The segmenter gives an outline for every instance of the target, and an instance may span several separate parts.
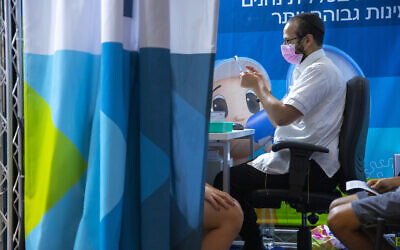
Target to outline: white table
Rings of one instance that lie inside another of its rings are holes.
[[[223,151],[223,190],[229,193],[230,189],[230,184],[229,186],[230,178],[230,141],[234,139],[250,139],[250,153],[252,160],[254,156],[254,137],[255,129],[245,129],[243,130],[233,130],[232,132],[220,133],[209,133],[209,147],[222,147]]]

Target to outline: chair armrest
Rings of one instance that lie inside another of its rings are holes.
[[[274,143],[272,146],[272,151],[276,152],[282,149],[287,149],[285,148],[294,149],[298,149],[305,150],[315,152],[329,153],[329,149],[325,147],[320,146],[308,143],[304,143],[293,141],[279,141],[281,142]]]

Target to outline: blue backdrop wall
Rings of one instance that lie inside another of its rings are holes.
[[[226,59],[235,55],[252,58],[263,65],[271,79],[272,91],[277,98],[281,98],[285,95],[291,69],[281,56],[280,47],[283,41],[282,32],[284,26],[290,17],[301,12],[312,12],[320,15],[326,25],[325,44],[334,49],[354,66],[360,74],[368,78],[370,82],[371,102],[371,113],[367,143],[365,163],[366,178],[387,177],[393,175],[393,153],[400,153],[400,86],[400,1],[382,0],[220,0],[219,21],[216,60]]]

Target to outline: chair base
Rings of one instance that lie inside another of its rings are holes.
[[[298,233],[297,231],[297,249],[306,250],[311,250],[312,248],[311,232],[309,227],[307,226],[301,226],[299,229]]]

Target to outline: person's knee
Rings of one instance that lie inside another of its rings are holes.
[[[340,207],[341,206],[337,206],[330,209],[327,221],[329,229],[335,234],[336,233],[345,229],[347,225],[346,224],[345,217],[343,211]]]
[[[237,233],[239,232],[242,226],[243,220],[243,213],[241,208],[238,202],[236,200],[236,206],[232,207],[230,207],[227,211],[226,216],[226,220],[228,224],[229,222],[229,227]]]
[[[339,199],[334,199],[336,200],[332,201],[329,207],[329,211],[330,211],[334,208],[341,204],[341,199],[343,198],[337,198]]]
[[[331,202],[330,207],[329,205],[329,210],[332,210],[334,208],[344,204],[351,203],[353,201],[358,199],[356,195],[348,195],[350,196],[342,197],[338,198]]]

